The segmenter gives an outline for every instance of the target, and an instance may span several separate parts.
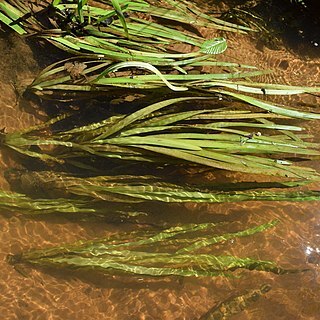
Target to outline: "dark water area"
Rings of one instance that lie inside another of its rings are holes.
[[[302,56],[319,57],[320,51],[320,19],[319,15],[320,7],[320,2],[316,0],[285,0],[281,1],[271,0],[254,0],[250,1],[244,0],[231,0],[227,2],[231,10],[231,14],[224,14],[224,16],[229,16],[229,20],[237,21],[237,19],[250,21],[250,16],[254,15],[258,20],[260,16],[263,20],[263,24],[267,29],[259,38],[261,45],[265,45],[271,47],[277,47],[276,40],[282,40],[287,49],[295,52]]]
[[[6,320],[90,320],[94,319],[131,320],[197,320],[212,307],[225,300],[241,295],[248,290],[257,289],[266,284],[272,288],[245,309],[227,318],[243,320],[255,319],[306,320],[318,320],[320,312],[320,208],[318,202],[257,202],[210,204],[169,204],[149,203],[138,208],[152,214],[137,224],[120,220],[113,224],[103,220],[85,219],[80,221],[72,217],[55,215],[48,218],[29,218],[22,215],[5,212],[0,213],[0,318]],[[309,270],[304,272],[280,275],[252,270],[235,271],[233,278],[217,277],[207,278],[187,277],[182,279],[175,277],[154,278],[139,276],[106,275],[89,272],[44,269],[25,266],[16,271],[7,261],[7,256],[35,248],[44,248],[82,240],[89,240],[138,229],[151,228],[157,229],[159,225],[170,226],[180,223],[229,222],[219,231],[232,232],[274,220],[279,219],[279,226],[265,232],[246,237],[226,241],[211,248],[214,254],[224,254],[274,261],[284,268]],[[251,7],[265,18],[267,24],[277,29],[284,11],[292,21],[298,20],[294,29],[289,22],[281,36],[282,41],[276,49],[259,45],[259,36],[227,34],[229,49],[221,57],[221,61],[234,61],[274,70],[273,74],[262,77],[261,81],[314,86],[320,84],[320,60],[317,46],[319,33],[312,30],[319,30],[319,17],[315,14],[318,3],[305,0],[306,8],[300,4],[290,13],[288,9],[290,1],[283,1],[283,6],[267,0],[269,10],[264,10],[264,1],[252,3]],[[95,120],[116,112],[117,104],[113,101],[118,97],[92,97],[88,100],[60,104],[53,101],[44,101],[20,95],[20,87],[31,81],[44,66],[64,57],[59,51],[49,46],[42,47],[36,42],[21,38],[6,29],[0,35],[0,96],[0,129],[5,127],[7,132],[24,129],[64,110],[78,111],[82,115],[79,121]],[[198,171],[192,169],[188,170],[158,169],[151,172],[168,176],[174,181],[188,180],[212,183],[240,181],[252,181],[252,176],[239,173],[210,170]],[[320,113],[319,96],[301,95],[295,97],[277,98],[279,103]],[[5,190],[12,188],[4,177],[4,170],[25,167],[20,160],[5,150],[0,150],[0,187]],[[245,1],[231,1],[227,3],[212,1],[197,1],[205,11],[223,12],[233,5],[243,5]],[[315,136],[315,142],[320,143],[319,121],[305,122],[296,120],[297,124],[302,125]],[[221,35],[219,31],[212,35],[205,28],[199,31],[208,38]],[[32,162],[25,165],[31,170],[42,169],[38,163]],[[133,106],[127,103],[126,110],[139,108],[136,101]],[[319,161],[314,161],[310,165],[320,171]],[[309,48],[307,55],[301,54],[301,48]],[[266,181],[266,177],[256,176],[255,180]],[[300,26],[306,27],[301,34]],[[319,184],[313,187],[319,191]],[[140,167],[138,175],[144,171]],[[308,15],[315,15],[311,20]]]

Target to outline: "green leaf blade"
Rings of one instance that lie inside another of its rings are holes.
[[[225,39],[221,37],[220,38],[216,38],[204,41],[200,49],[200,52],[207,54],[214,55],[223,53],[227,48],[227,44],[226,39]]]

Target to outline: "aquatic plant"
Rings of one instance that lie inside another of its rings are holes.
[[[275,226],[278,222],[274,221],[232,233],[227,233],[220,235],[216,235],[213,230],[216,225],[212,223],[182,225],[159,231],[135,231],[107,238],[90,241],[82,241],[72,245],[66,244],[56,247],[34,250],[10,256],[9,260],[12,264],[25,263],[37,266],[46,266],[58,268],[66,268],[92,270],[101,271],[108,274],[124,274],[154,276],[168,276],[172,275],[179,276],[231,276],[233,271],[240,268],[270,272],[277,274],[295,272],[299,270],[287,270],[282,268],[270,261],[236,257],[231,255],[222,255],[216,256],[208,251],[210,246],[232,239],[253,235],[258,232],[262,232]]]
[[[308,159],[319,156],[318,144],[303,141],[292,132],[304,130],[297,126],[276,124],[265,118],[270,118],[270,114],[252,112],[247,110],[232,110],[220,106],[213,109],[195,108],[189,112],[184,104],[182,111],[171,106],[180,102],[208,101],[213,98],[205,97],[182,97],[154,103],[129,115],[114,116],[102,121],[70,129],[56,129],[55,133],[50,130],[52,124],[56,124],[68,116],[61,116],[39,126],[33,127],[20,132],[1,133],[1,146],[12,149],[26,156],[62,164],[67,163],[81,167],[81,161],[86,158],[100,157],[113,159],[159,163],[191,163],[220,169],[303,179],[318,179],[319,175],[315,170],[305,167],[293,165],[287,158],[293,159],[297,156]],[[306,117],[319,117],[317,115],[276,107],[271,111]],[[238,130],[239,126],[251,131]],[[279,131],[275,136],[269,132]],[[261,107],[269,106],[265,103]],[[277,118],[277,114],[271,116]]]
[[[0,0],[0,20],[20,34],[31,34],[39,38],[44,39],[63,50],[75,54],[85,54],[95,58],[102,57],[118,61],[136,60],[165,65],[178,59],[188,59],[206,55],[206,53],[220,53],[226,49],[225,41],[218,43],[212,43],[195,33],[188,31],[184,27],[182,32],[177,27],[160,24],[155,19],[160,18],[178,25],[189,25],[193,27],[205,26],[211,28],[241,33],[245,33],[249,28],[222,21],[199,12],[195,6],[187,5],[182,1],[164,1],[155,6],[153,2],[138,0],[127,1],[103,0],[99,1],[103,6],[90,6],[84,1],[56,1],[39,3],[34,12],[22,1]],[[193,53],[176,55],[172,44],[182,43],[197,47],[198,51]]]
[[[80,62],[72,59],[56,63],[44,69],[28,89],[40,95],[51,93],[57,90],[72,93],[81,91],[90,92],[116,88],[133,88],[140,89],[168,87],[176,91],[183,91],[192,88],[206,88],[220,86],[217,80],[246,78],[267,73],[270,71],[258,71],[254,67],[216,60],[215,55],[225,52],[227,45],[225,38],[205,39],[196,32],[187,31],[186,24],[194,28],[203,26],[228,31],[244,33],[252,29],[223,21],[200,12],[195,6],[182,0],[169,0],[155,5],[142,0],[124,1],[100,1],[106,6],[89,6],[86,1],[55,1],[39,4],[42,9],[34,9],[35,13],[21,1],[1,0],[0,5],[0,20],[21,34],[30,33],[39,38],[44,39],[65,51],[79,56]],[[189,70],[205,66],[229,67],[232,73],[190,75]],[[138,77],[122,73],[125,68],[133,72],[138,69],[144,73]],[[173,26],[163,25],[163,19],[181,27],[183,31]],[[181,44],[191,46],[186,50],[180,50]],[[178,86],[170,83],[171,81],[184,83]],[[235,85],[225,82],[222,86],[226,87]],[[124,16],[130,11],[130,16]],[[162,19],[157,23],[156,18]],[[115,65],[111,63],[121,61]]]
[[[42,196],[42,197],[29,196],[23,193],[0,190],[0,204],[1,214],[8,216],[15,214],[29,218],[36,219],[48,219],[50,216],[67,218],[68,220],[85,222],[88,221],[102,221],[108,223],[126,223],[143,224],[157,226],[157,222],[149,223],[142,219],[148,215],[152,214],[151,210],[145,211],[125,204],[125,201],[121,203],[109,202],[107,207],[105,201],[91,200],[79,197],[59,197],[51,198]]]
[[[16,212],[27,215],[38,215],[52,213],[84,213],[88,214],[93,213],[102,213],[101,209],[100,212],[98,207],[94,208],[90,202],[77,199],[55,198],[57,199],[39,199],[28,197],[27,195],[19,193],[1,190],[0,191],[0,206],[3,211],[7,211]],[[102,210],[105,212],[105,208]]]
[[[255,200],[274,201],[313,201],[320,200],[320,191],[292,191],[288,190],[282,191],[278,189],[288,189],[298,187],[305,185],[308,181],[278,182],[271,182],[267,183],[263,182],[218,184],[208,183],[204,186],[197,184],[170,183],[161,178],[149,175],[145,176],[116,175],[112,176],[79,177],[71,176],[65,173],[58,173],[46,171],[35,172],[11,171],[7,175],[9,181],[13,186],[17,186],[23,192],[37,197],[62,198],[66,198],[63,203],[69,199],[72,203],[72,199],[83,200],[88,199],[87,208],[98,211],[100,201],[124,203],[133,203],[149,201],[156,201],[174,203],[194,202],[195,203],[213,203],[247,201]],[[58,206],[59,200],[56,201]]]
[[[133,61],[114,63],[110,60],[90,60],[86,58],[70,58],[55,63],[45,68],[26,89],[42,97],[65,100],[68,95],[73,96],[78,93],[93,94],[106,92],[129,90],[133,92],[144,90],[145,94],[156,91],[163,95],[163,90],[168,89],[177,92],[189,91],[193,94],[201,94],[227,96],[240,100],[266,110],[291,117],[319,119],[319,115],[315,114],[308,116],[302,112],[282,108],[265,100],[270,95],[283,95],[310,94],[320,92],[320,87],[309,87],[262,83],[245,80],[245,79],[269,73],[269,70],[258,70],[252,66],[220,61],[213,61],[190,59],[176,63],[168,63],[165,69],[159,69],[147,62]],[[193,68],[206,65],[218,67],[227,67],[234,71],[217,73],[188,73],[186,68]],[[172,73],[174,67],[179,67],[179,74]],[[263,100],[251,95],[262,95]]]
[[[194,27],[206,26],[229,31],[244,32],[251,28],[238,26],[212,17],[198,11],[196,7],[183,0],[166,1],[167,5],[158,7],[144,1],[100,1],[107,5],[106,9],[90,6],[84,1],[54,1],[50,3],[38,4],[44,8],[33,13],[21,0],[9,1],[1,0],[0,5],[0,20],[23,33],[23,26],[35,33],[39,38],[44,38],[65,50],[78,55],[78,59],[72,58],[58,62],[44,69],[27,89],[39,95],[48,96],[57,93],[56,98],[81,91],[86,93],[108,91],[112,89],[162,89],[167,87],[175,91],[197,90],[209,94],[227,95],[272,112],[299,118],[319,118],[318,115],[308,115],[294,111],[286,111],[268,102],[238,93],[263,94],[264,98],[269,95],[283,95],[319,92],[320,88],[315,88],[250,82],[241,80],[271,72],[267,70],[258,70],[252,66],[216,60],[215,55],[223,52],[228,47],[225,38],[207,39],[188,31],[162,25],[150,20],[150,16],[173,21],[177,23],[188,23]],[[193,74],[189,71],[205,66],[224,67],[230,68],[230,72]],[[180,52],[174,44],[188,44],[197,49]],[[125,13],[130,11],[130,17],[124,17]],[[139,19],[133,12],[140,12]],[[126,37],[130,34],[130,40]]]

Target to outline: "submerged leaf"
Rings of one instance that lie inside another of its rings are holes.
[[[117,64],[111,66],[104,71],[98,78],[94,80],[94,82],[99,80],[102,77],[109,74],[109,73],[114,72],[122,68],[126,68],[130,67],[147,69],[148,70],[156,74],[171,90],[176,91],[185,91],[189,88],[176,86],[172,84],[163,76],[159,70],[149,63],[136,61],[131,61],[129,62],[121,62]]]
[[[127,25],[124,14],[123,13],[120,4],[118,0],[111,0],[111,2],[113,6],[114,7],[116,12],[123,27],[127,38],[129,38],[129,34]]]
[[[185,106],[163,109],[178,103],[199,100],[208,102],[216,97],[180,97],[157,102],[127,115],[114,116],[105,120],[64,131],[60,131],[50,134],[51,121],[41,127],[43,131],[47,127],[45,136],[33,128],[19,132],[3,134],[2,145],[10,148],[27,156],[60,163],[70,163],[75,164],[85,158],[99,157],[138,161],[145,161],[159,163],[175,163],[179,160],[183,163],[197,164],[220,169],[257,174],[265,174],[290,178],[298,178],[304,180],[319,180],[319,175],[315,170],[293,164],[294,158],[298,155],[300,159],[311,159],[320,156],[318,144],[303,141],[290,131],[302,131],[302,127],[274,123],[261,117],[253,118],[248,118],[247,122],[238,121],[233,118],[224,122],[214,119],[216,115],[236,115],[235,111],[228,111],[224,108],[218,109],[201,109],[201,112],[187,111],[180,112],[179,108],[184,110]],[[280,130],[281,136],[272,134],[273,130]],[[31,146],[39,146],[41,150],[35,151]],[[264,133],[252,131],[252,128],[265,131]],[[313,116],[312,114],[300,113],[304,116]],[[243,130],[233,129],[241,126]],[[49,150],[46,146],[52,146]]]
[[[85,269],[101,271],[110,274],[114,274],[120,271],[125,274],[153,276],[168,276],[172,275],[187,276],[232,276],[231,271],[241,268],[252,270],[259,270],[278,274],[299,271],[297,270],[285,270],[278,266],[274,262],[249,258],[240,258],[229,255],[215,255],[211,253],[204,253],[180,254],[186,243],[209,242],[213,235],[212,229],[215,225],[208,223],[195,225],[183,225],[164,230],[153,235],[148,232],[137,241],[135,240],[136,234],[123,234],[117,243],[111,238],[60,246],[47,249],[34,250],[10,257],[10,262],[14,264],[19,263],[27,263],[40,266],[65,267],[76,269]],[[233,236],[253,234],[265,230],[275,225],[275,221],[247,230],[236,233]],[[221,238],[228,239],[223,234]]]
[[[294,118],[306,119],[320,119],[320,114],[312,113],[308,113],[283,107],[255,98],[241,94],[226,91],[218,90],[212,90],[212,91],[221,93],[222,94],[233,97],[246,102],[255,106],[263,109],[277,114]]]
[[[201,52],[207,54],[220,54],[224,52],[227,48],[227,44],[226,39],[225,39],[221,37],[220,38],[210,39],[205,41],[202,45],[200,49]]]
[[[238,183],[230,184],[226,187],[232,190],[223,190],[223,185],[210,186],[209,183],[206,188],[196,185],[188,185],[181,183],[171,183],[165,182],[158,178],[153,176],[128,176],[123,175],[115,176],[97,176],[89,178],[80,178],[61,173],[59,174],[45,171],[39,172],[27,172],[11,171],[6,174],[7,178],[12,185],[17,186],[19,191],[33,195],[48,197],[59,197],[70,198],[74,196],[85,197],[99,201],[118,202],[127,203],[149,201],[156,201],[174,203],[194,202],[195,203],[214,203],[263,200],[266,201],[315,201],[320,199],[320,192],[316,191],[286,191],[256,190],[256,188],[288,188],[306,184],[306,182],[284,183],[254,183],[248,184]],[[94,209],[94,203],[91,203],[92,208]]]

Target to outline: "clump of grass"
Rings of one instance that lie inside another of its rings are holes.
[[[302,179],[315,180],[319,179],[319,174],[310,168],[293,165],[292,160],[296,157],[310,159],[319,156],[318,145],[314,143],[302,141],[295,133],[304,129],[297,126],[277,124],[269,120],[269,113],[258,113],[242,110],[230,110],[226,107],[186,111],[185,107],[181,110],[165,108],[180,103],[210,100],[210,97],[181,97],[155,103],[128,115],[113,116],[100,122],[93,123],[67,130],[50,131],[50,126],[62,120],[65,116],[58,117],[37,127],[30,128],[24,131],[7,134],[2,133],[2,146],[10,148],[26,156],[38,158],[44,161],[51,161],[62,164],[67,163],[81,167],[81,159],[89,159],[93,157],[98,157],[124,161],[139,161],[157,163],[177,162],[182,163],[196,164],[220,169],[257,174],[263,174]],[[300,112],[278,107],[273,107],[272,111],[282,114],[311,118],[319,115]],[[234,120],[235,115],[242,120]],[[274,131],[278,130],[279,134],[274,135]]]
[[[90,60],[86,58],[72,58],[57,62],[45,68],[26,89],[31,92],[45,98],[64,99],[75,94],[83,93],[88,95],[106,92],[130,90],[133,92],[138,91],[147,94],[151,91],[160,93],[173,91],[179,94],[187,90],[194,95],[205,94],[210,96],[226,96],[249,104],[265,110],[286,116],[307,119],[319,119],[320,115],[307,113],[283,107],[267,101],[268,96],[282,95],[311,94],[320,92],[320,87],[309,87],[262,83],[244,80],[253,77],[270,73],[270,70],[258,70],[254,67],[227,62],[190,59],[176,63],[167,63],[160,68],[147,62],[133,61],[114,63],[110,60]],[[187,70],[207,65],[231,68],[232,72],[210,73],[191,73]],[[255,97],[259,94],[263,99]],[[177,66],[179,70],[174,70]]]
[[[99,1],[102,5],[96,6],[90,5],[85,1],[76,1],[72,3],[64,1],[43,2],[33,11],[22,1],[1,0],[0,5],[0,20],[20,34],[32,34],[49,42],[65,51],[75,54],[85,54],[92,57],[107,58],[118,61],[137,60],[163,65],[167,62],[182,58],[189,58],[208,53],[218,53],[226,50],[226,45],[223,39],[218,43],[208,41],[198,34],[186,30],[180,31],[177,27],[160,24],[155,20],[160,17],[173,25],[188,25],[194,28],[204,26],[208,28],[218,29],[232,32],[245,33],[251,29],[217,19],[201,13],[190,4],[186,5],[181,1],[165,1],[155,5],[150,2],[138,0],[128,1],[109,0]],[[178,43],[188,44],[198,48],[201,52],[192,53],[179,56],[175,55],[172,45]]]
[[[37,266],[46,266],[62,268],[83,269],[101,271],[108,274],[124,274],[154,276],[211,276],[231,276],[233,271],[240,268],[269,272],[280,274],[292,272],[297,272],[297,270],[286,270],[270,261],[236,257],[231,255],[222,255],[216,256],[208,251],[210,246],[232,239],[253,235],[258,232],[262,232],[275,226],[278,221],[273,221],[244,230],[220,235],[214,234],[215,224],[211,223],[182,225],[163,230],[159,232],[147,231],[137,231],[130,233],[125,233],[120,236],[77,243],[70,245],[65,244],[60,246],[46,249],[34,250],[9,257],[9,261],[14,264],[21,263],[26,263]]]
[[[161,90],[168,88],[175,92],[191,90],[210,90],[214,93],[216,87],[236,89],[247,92],[258,93],[262,93],[262,87],[267,94],[289,94],[310,92],[310,93],[319,91],[319,88],[294,87],[284,86],[278,90],[277,89],[269,90],[273,88],[265,84],[256,85],[244,82],[239,84],[229,81],[252,77],[269,73],[269,71],[261,71],[257,70],[253,67],[244,65],[240,66],[234,63],[211,61],[204,59],[200,62],[196,59],[191,58],[180,62],[173,61],[169,61],[159,66],[160,60],[155,64],[151,64],[151,62],[133,61],[122,62],[114,64],[111,60],[104,60],[75,59],[71,58],[55,63],[49,66],[43,70],[27,89],[30,91],[42,96],[49,96],[56,92],[66,94],[76,92],[86,92],[84,93],[109,91],[117,89],[146,90],[150,89],[155,90]],[[192,74],[187,72],[187,68],[192,68],[208,65],[220,67],[234,67],[243,68],[243,70],[229,73],[206,73]],[[178,70],[178,74],[171,73]]]

